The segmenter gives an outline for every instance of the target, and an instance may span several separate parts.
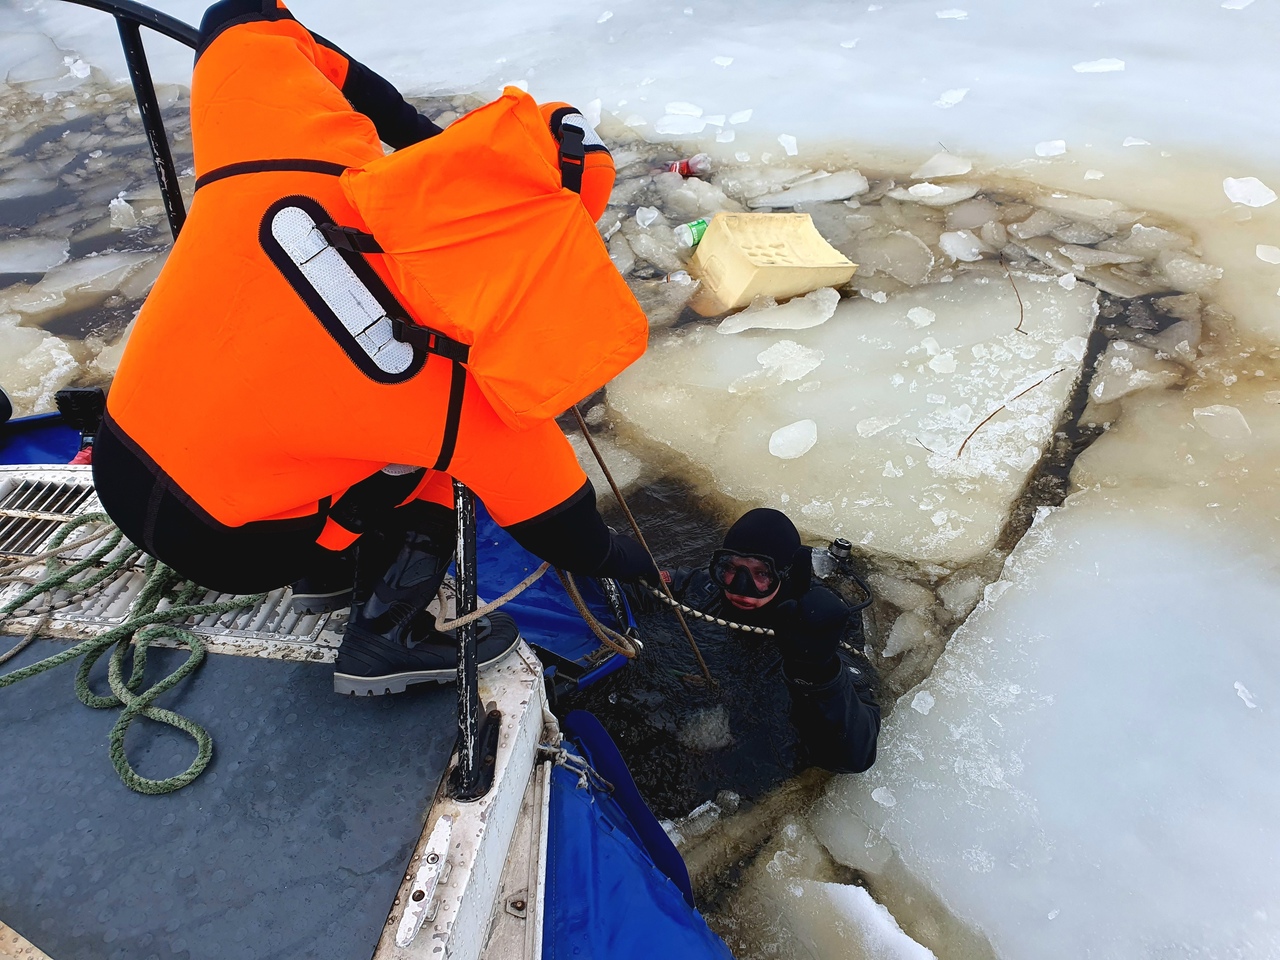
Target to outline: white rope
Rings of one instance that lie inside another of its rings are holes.
[[[744,632],[771,637],[776,635],[773,629],[742,624],[709,615],[670,598],[663,592],[651,586],[646,585],[647,589],[656,597],[667,605],[675,607],[692,616],[719,626]]]
[[[438,593],[439,609],[435,619],[435,628],[441,632],[446,632],[468,624],[496,610],[516,597],[540,578],[551,566],[545,561],[540,567],[514,587],[496,599],[481,606],[475,611],[452,620],[442,620],[445,607],[445,597],[443,583]]]

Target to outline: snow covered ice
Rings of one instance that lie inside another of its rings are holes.
[[[1280,898],[1275,856],[1280,847],[1280,775],[1273,764],[1280,721],[1264,707],[1280,686],[1270,613],[1280,596],[1274,544],[1280,525],[1274,466],[1251,472],[1239,455],[1247,446],[1266,463],[1280,463],[1280,426],[1270,417],[1265,435],[1212,435],[1192,427],[1198,400],[1156,391],[1135,399],[1130,418],[1088,450],[1076,468],[1081,490],[1038,522],[1010,556],[996,598],[983,603],[952,638],[931,676],[887,722],[881,743],[882,762],[861,778],[840,778],[809,814],[816,835],[837,859],[870,874],[872,891],[918,934],[957,919],[1001,957],[1272,956],[1280,949],[1280,934],[1271,921]],[[1234,390],[1235,414],[1261,417],[1264,401],[1256,389]]]

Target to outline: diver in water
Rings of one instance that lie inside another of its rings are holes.
[[[611,534],[597,512],[595,493],[554,418],[641,355],[648,324],[594,228],[608,200],[615,172],[608,150],[579,112],[564,104],[539,104],[515,88],[442,130],[407,103],[391,84],[297,22],[280,0],[226,0],[209,8],[202,22],[190,97],[196,192],[180,236],[139,315],[114,380],[92,456],[96,489],[107,512],[129,539],[185,577],[222,593],[257,593],[309,579],[315,607],[354,603],[333,676],[337,692],[366,695],[400,692],[410,683],[454,677],[458,644],[427,613],[454,550],[453,479],[465,483],[521,545],[543,559],[580,575],[628,578],[657,572],[634,540]],[[514,621],[496,612],[478,626],[481,665],[505,655],[518,641]]]
[[[763,507],[748,512],[733,524],[706,568],[684,568],[660,572],[678,601],[709,616],[775,631],[772,640],[781,656],[782,675],[791,700],[791,718],[810,763],[835,772],[863,772],[874,763],[881,711],[875,699],[875,671],[860,653],[863,644],[860,618],[838,594],[813,578],[811,549],[802,546],[796,526],[781,512]],[[658,609],[641,586],[641,609]]]

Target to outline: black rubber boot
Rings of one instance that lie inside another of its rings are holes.
[[[372,695],[401,692],[411,683],[428,681],[447,682],[455,678],[457,658],[456,637],[436,631],[433,616],[425,611],[442,584],[453,554],[453,511],[430,504],[413,504],[396,511],[401,530],[379,534],[372,531],[362,537],[351,616],[335,663],[334,691],[345,694]],[[511,618],[496,614],[478,622],[478,652],[481,665],[499,658],[517,644],[518,634]]]
[[[339,650],[334,677],[335,692],[348,695],[371,696],[403,692],[411,684],[426,682],[449,683],[457,679],[458,641],[453,633],[440,633],[431,625],[432,615],[424,612],[415,621],[416,632],[423,638],[406,647],[382,635],[349,627]],[[515,620],[500,612],[495,612],[477,620],[477,661],[480,668],[500,660],[516,646],[520,639]]]
[[[308,574],[292,585],[291,607],[294,612],[302,614],[322,614],[343,608],[351,604],[356,570],[356,544],[340,552],[325,551],[319,563]]]

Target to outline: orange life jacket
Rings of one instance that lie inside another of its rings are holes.
[[[346,61],[289,18],[234,24],[200,54],[192,83],[192,128],[198,188],[185,225],[136,323],[107,402],[112,419],[198,505],[223,524],[305,515],[390,462],[432,467],[468,482],[503,525],[526,520],[565,500],[585,479],[553,417],[603,384],[643,351],[648,326],[577,196],[560,185],[556,144],[532,99],[514,89],[432,138],[385,157],[372,121],[351,109],[339,91]],[[372,363],[366,341],[341,328],[316,292],[326,281],[293,241],[302,216],[317,224],[350,269],[387,314],[374,332],[398,357],[386,370]]]

